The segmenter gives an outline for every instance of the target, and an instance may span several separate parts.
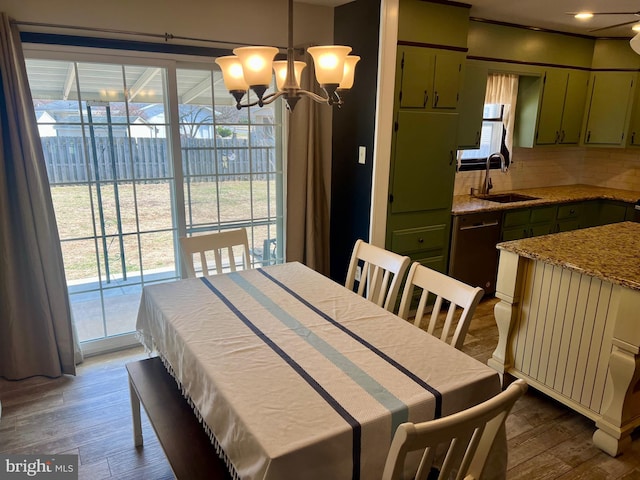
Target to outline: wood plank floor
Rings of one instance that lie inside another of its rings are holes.
[[[0,454],[79,454],[79,478],[90,480],[113,479],[132,479],[151,480],[172,479],[173,475],[147,419],[143,414],[144,448],[135,448],[133,444],[128,384],[124,363],[146,357],[141,347],[120,352],[90,358],[78,367],[78,376],[49,379],[38,377],[17,382],[0,379],[0,399],[2,403],[2,417],[0,423]],[[640,480],[640,439],[636,438],[630,451],[614,459],[591,445],[594,423],[531,389],[516,405],[507,425],[509,450],[508,479],[537,479]],[[483,301],[477,310],[463,350],[484,363],[491,356],[497,341],[497,331],[493,317],[494,299]]]

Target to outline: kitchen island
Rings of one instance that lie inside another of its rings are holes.
[[[593,436],[594,444],[614,457],[630,445],[632,431],[640,425],[640,223],[623,222],[613,224],[502,243],[498,245],[500,255],[496,296],[501,300],[495,307],[495,316],[499,331],[498,345],[488,364],[502,374],[525,379],[530,385],[596,422],[597,429]]]

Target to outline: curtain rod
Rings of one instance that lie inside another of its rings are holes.
[[[164,39],[165,43],[174,40],[182,40],[203,42],[228,45],[241,46],[250,46],[255,45],[241,42],[233,42],[218,40],[206,39],[194,37],[177,36],[167,32],[163,34],[147,33],[123,30],[89,27],[85,27],[70,25],[55,24],[35,22],[28,22],[11,20],[11,24],[18,26],[43,27],[47,28],[64,29],[92,32],[106,33],[147,37]],[[275,46],[283,51],[287,47]]]

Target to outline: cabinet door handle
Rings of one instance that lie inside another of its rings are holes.
[[[478,131],[476,133],[475,146],[479,146],[480,145],[481,133],[482,132]]]
[[[530,228],[530,236],[533,237],[534,235],[533,230],[534,229]]]
[[[563,129],[561,132],[560,143],[563,143],[565,138],[565,132]]]
[[[450,151],[450,157],[449,164],[450,166],[453,165],[454,157],[454,153],[451,149]]]
[[[559,143],[560,139],[560,132],[558,131],[556,131],[555,139],[554,143]]]
[[[424,239],[420,237],[418,239],[418,243],[422,244],[423,242],[424,244]]]
[[[424,109],[427,105],[428,99],[428,93],[425,89],[424,93],[423,106]]]
[[[586,141],[587,143],[590,142],[591,131],[588,131]]]
[[[439,100],[439,96],[437,92],[435,92],[434,107],[437,107]]]

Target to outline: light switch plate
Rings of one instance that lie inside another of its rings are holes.
[[[359,146],[358,162],[361,164],[365,164],[366,156],[366,147],[364,146]]]

